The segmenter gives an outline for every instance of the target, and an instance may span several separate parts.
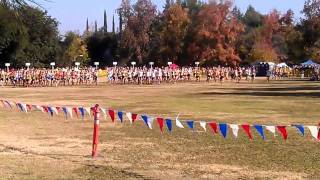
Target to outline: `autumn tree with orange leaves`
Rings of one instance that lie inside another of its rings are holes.
[[[218,3],[215,1],[210,1],[209,3],[204,5],[201,9],[196,18],[195,35],[194,41],[188,49],[189,55],[193,57],[195,61],[200,61],[204,63],[211,64],[236,65],[240,63],[240,59],[235,49],[237,38],[244,30],[244,26],[242,24],[237,18],[233,16],[230,10],[232,5],[233,4],[229,1]]]

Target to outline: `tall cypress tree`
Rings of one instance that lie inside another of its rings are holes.
[[[104,32],[108,32],[107,23],[107,14],[105,9],[104,12],[104,29],[103,27],[104,31]]]
[[[86,32],[89,32],[89,22],[87,17],[86,26]]]
[[[123,27],[122,28],[123,24],[122,26],[123,22],[122,15],[123,14],[119,13],[119,26],[120,36],[122,33],[122,29]]]
[[[97,20],[96,22],[95,20],[95,32],[99,31],[98,30]]]
[[[112,32],[115,33],[115,24],[114,15],[113,15],[112,28]]]

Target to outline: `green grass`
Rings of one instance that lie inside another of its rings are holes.
[[[274,137],[266,130],[267,140],[263,141],[253,128],[252,132],[254,136],[254,141],[249,141],[244,132],[240,128],[238,140],[234,138],[230,130],[226,140],[220,135],[213,135],[208,126],[208,132],[204,132],[197,123],[195,133],[187,129],[175,129],[172,133],[165,132],[162,136],[154,121],[154,130],[148,130],[141,120],[132,125],[126,121],[124,125],[111,123],[109,118],[101,121],[100,147],[100,158],[94,160],[90,158],[93,121],[73,119],[65,120],[63,116],[52,118],[38,112],[26,114],[0,109],[0,141],[4,150],[0,152],[0,162],[4,168],[0,171],[0,175],[6,178],[12,178],[91,179],[120,179],[129,178],[133,179],[154,178],[167,179],[200,178],[248,178],[249,176],[257,178],[283,178],[287,179],[304,178],[320,178],[319,168],[320,164],[320,143],[313,140],[307,128],[305,137],[300,137],[294,128],[288,127],[289,136],[287,141],[283,141],[281,135]],[[273,82],[267,85],[262,79],[254,83],[243,82],[239,84],[227,83],[221,85],[204,83],[200,84],[192,83],[156,86],[111,86],[102,84],[98,87],[86,88],[34,88],[27,89],[21,88],[1,88],[1,98],[31,103],[61,105],[80,105],[91,106],[97,103],[104,107],[110,107],[127,111],[173,118],[180,112],[180,119],[188,119],[234,123],[260,123],[269,125],[301,123],[311,125],[318,125],[320,115],[319,106],[320,90],[319,83],[287,80]],[[57,168],[49,166],[51,161],[62,166]],[[11,175],[12,170],[21,173]],[[27,168],[19,169],[21,164]]]

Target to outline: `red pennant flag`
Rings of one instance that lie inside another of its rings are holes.
[[[109,109],[108,112],[112,120],[112,122],[115,122],[115,114],[114,110]]]
[[[78,118],[79,118],[78,113],[78,108],[76,107],[74,107],[72,108],[75,113],[77,117]]]
[[[157,118],[157,121],[159,125],[161,132],[162,133],[163,133],[164,119],[162,118]]]
[[[252,136],[250,128],[250,125],[246,124],[242,125],[241,125],[244,130],[246,133],[249,139],[252,140]]]
[[[211,123],[208,123],[214,133],[218,133],[217,127],[217,123],[213,122],[209,122]]]
[[[48,113],[48,108],[46,106],[42,106],[43,110],[47,113]]]
[[[30,111],[32,110],[32,106],[29,104],[26,105],[26,106],[29,112]]]
[[[57,111],[60,111],[61,107],[56,107]]]
[[[136,122],[135,121],[137,118],[137,114],[132,114],[132,122]]]
[[[286,126],[277,126],[278,131],[281,133],[285,141],[287,138],[288,134],[287,133]]]

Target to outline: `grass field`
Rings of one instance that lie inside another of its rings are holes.
[[[101,121],[99,153],[99,157],[95,159],[90,158],[91,151],[92,133],[93,124],[89,117],[83,121],[75,118],[66,120],[62,114],[58,117],[52,118],[40,112],[33,112],[27,114],[0,108],[0,179],[159,179],[218,179],[246,179],[250,178],[263,179],[320,179],[320,143],[312,139],[310,132],[306,129],[306,137],[300,137],[296,130],[288,127],[289,138],[285,143],[279,135],[274,137],[266,131],[267,140],[263,142],[253,128],[254,141],[249,141],[243,131],[239,129],[239,138],[235,140],[230,130],[226,140],[219,135],[214,135],[210,132],[205,133],[197,123],[196,132],[185,129],[179,129],[175,128],[171,134],[165,132],[162,136],[158,128],[150,130],[140,121],[132,125],[127,121],[123,124],[113,124],[109,118]],[[254,83],[243,82],[239,84],[229,83],[222,84],[190,83],[147,86],[106,85],[102,84],[97,87],[31,88],[0,88],[0,99],[5,99],[27,103],[50,105],[78,105],[91,106],[97,103],[105,107],[152,115],[173,118],[180,112],[180,119],[188,119],[235,123],[242,123],[283,124],[302,123],[308,125],[317,125],[320,121],[320,84],[306,81],[290,80],[275,81],[268,84],[263,80],[259,80]]]

